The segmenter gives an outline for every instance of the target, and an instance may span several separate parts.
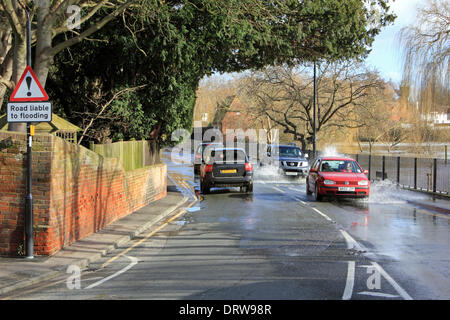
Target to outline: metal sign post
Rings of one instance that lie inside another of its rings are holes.
[[[316,159],[316,152],[317,154],[316,145],[316,133],[317,133],[316,129],[317,125],[316,126],[317,110],[316,100],[317,102],[316,93],[317,90],[316,85],[316,62],[314,61],[313,81],[313,159]]]
[[[26,258],[30,259],[34,259],[34,251],[33,228],[33,209],[32,186],[32,137],[30,134],[30,123],[27,123],[27,190],[26,203],[25,226],[25,248]],[[18,1],[21,6],[25,11],[27,16],[26,29],[27,53],[27,66],[31,66],[31,23],[29,13],[25,6],[19,1]]]
[[[25,257],[28,259],[34,259],[33,221],[33,208],[32,185],[32,137],[34,133],[31,130],[31,123],[38,122],[51,122],[52,109],[51,104],[48,100],[48,96],[31,68],[31,25],[30,16],[28,11],[21,1],[17,0],[20,5],[26,13],[27,17],[26,28],[27,56],[27,66],[22,76],[16,86],[10,98],[10,102],[7,105],[7,122],[27,122],[27,188],[25,218]]]
[[[26,241],[25,246],[26,254],[26,258],[30,259],[34,259],[34,251],[33,228],[33,209],[32,186],[32,136],[30,133],[30,123],[27,123],[27,191],[26,204],[25,227],[25,233]]]

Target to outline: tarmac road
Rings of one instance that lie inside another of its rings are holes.
[[[82,271],[78,288],[72,273],[9,295],[11,299],[211,299],[241,300],[366,299],[408,300],[413,299],[450,299],[450,216],[417,206],[409,201],[416,198],[423,202],[429,201],[416,194],[401,192],[400,197],[392,193],[396,191],[387,185],[373,186],[374,196],[368,201],[335,201],[315,202],[312,197],[306,196],[304,180],[284,180],[277,177],[259,175],[256,180],[253,194],[240,193],[238,188],[214,189],[191,206],[187,212],[169,220],[124,245]],[[186,194],[198,188],[198,180],[194,178],[191,166],[168,163],[171,174]]]

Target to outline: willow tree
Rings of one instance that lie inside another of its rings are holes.
[[[403,53],[403,78],[404,83],[408,83],[413,89],[414,95],[414,99],[420,104],[422,112],[437,111],[446,111],[441,108],[449,106],[449,79],[450,71],[449,67],[450,59],[450,2],[447,0],[428,0],[425,6],[417,9],[417,14],[418,20],[412,25],[402,28],[398,35]]]

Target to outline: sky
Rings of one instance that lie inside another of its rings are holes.
[[[425,4],[427,0],[391,0],[390,2],[392,11],[397,15],[395,22],[387,27],[383,28],[379,35],[376,37],[372,47],[372,51],[366,60],[367,65],[375,68],[379,71],[381,76],[386,80],[391,80],[397,84],[401,81],[402,67],[401,50],[396,37],[403,26],[404,27],[413,24],[416,19],[416,8]]]

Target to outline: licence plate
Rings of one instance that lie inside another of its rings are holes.
[[[295,175],[295,176],[299,174],[296,172],[287,172],[284,174],[289,175]]]
[[[225,170],[221,170],[221,173],[225,174],[228,173],[235,173],[238,171],[235,169],[229,169]]]
[[[355,187],[338,187],[338,191],[353,191],[351,192],[355,191]]]

